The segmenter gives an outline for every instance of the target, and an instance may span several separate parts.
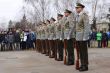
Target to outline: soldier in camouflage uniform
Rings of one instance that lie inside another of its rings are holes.
[[[73,44],[75,36],[74,32],[76,31],[74,31],[75,25],[75,18],[74,13],[73,13],[69,10],[65,10],[65,20],[66,18],[64,25],[64,42],[66,43],[66,47],[65,47],[67,51],[67,59],[68,57],[66,65],[74,65],[74,49]]]
[[[57,20],[58,20],[56,24],[55,30],[56,34],[56,50],[55,51],[56,55],[55,53],[57,61],[63,61],[63,44],[62,40],[59,39],[62,38],[62,21],[63,15],[62,14],[58,14],[57,16]]]
[[[86,12],[84,12],[84,10],[85,6],[79,3],[77,3],[76,10],[77,14],[76,15],[76,27],[75,28],[76,34],[77,48],[79,49],[80,61],[81,65],[79,71],[88,71],[88,55],[87,42],[88,38],[89,40],[90,27],[89,22],[89,18]]]

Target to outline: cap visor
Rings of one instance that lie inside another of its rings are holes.
[[[77,6],[74,8],[83,8],[81,6]]]

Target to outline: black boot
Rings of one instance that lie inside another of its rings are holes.
[[[66,65],[70,66],[68,65],[74,65],[74,62],[68,62]]]
[[[60,58],[58,59],[56,60],[58,61],[62,61],[64,60]]]
[[[84,65],[85,66],[81,66],[79,70],[80,72],[84,71],[88,71],[88,66]]]

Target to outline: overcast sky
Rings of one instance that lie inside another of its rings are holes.
[[[10,19],[15,20],[19,19],[19,14],[21,11],[23,4],[23,0],[0,0],[0,23],[5,23],[4,24],[7,23]],[[18,18],[17,19],[17,17],[18,17]],[[2,24],[2,25],[3,25],[3,24]]]
[[[12,20],[16,20],[20,19],[22,14],[23,0],[0,0],[0,26],[3,26],[1,27],[6,26],[8,25],[6,25],[10,19]],[[107,3],[110,3],[110,0],[105,0],[104,1],[105,2],[107,1]],[[98,0],[102,2],[99,3],[102,3],[103,2],[103,0]],[[89,6],[88,9],[90,9]],[[89,0],[87,0],[87,1],[88,1]]]

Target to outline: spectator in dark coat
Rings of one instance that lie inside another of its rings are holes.
[[[9,32],[8,37],[9,47],[9,49],[11,52],[14,48],[13,47],[14,40],[14,36],[12,32]]]
[[[94,28],[90,36],[91,43],[91,47],[94,48],[96,44],[95,45],[96,39],[96,35],[97,33],[95,29]]]
[[[5,34],[5,38],[3,42],[4,43],[5,51],[6,51],[10,50],[8,48],[8,38],[7,34]]]
[[[1,51],[4,51],[5,50],[3,42],[4,42],[5,38],[5,33],[4,35],[3,31],[0,37],[1,49]]]
[[[21,43],[20,34],[18,30],[17,30],[14,36],[15,41],[14,39],[15,44],[15,48],[16,50],[20,50],[20,41]]]
[[[110,42],[109,44],[110,40],[110,31],[108,31],[107,34],[108,39],[107,42],[107,47],[110,47]]]
[[[31,35],[29,32],[27,35],[27,41],[26,39],[27,45],[27,49],[33,48],[32,47]]]
[[[107,47],[107,43],[108,37],[106,32],[104,32],[106,31],[102,32],[102,45],[104,48]]]
[[[31,33],[31,37],[32,47],[33,49],[36,48],[36,35],[32,30]]]

